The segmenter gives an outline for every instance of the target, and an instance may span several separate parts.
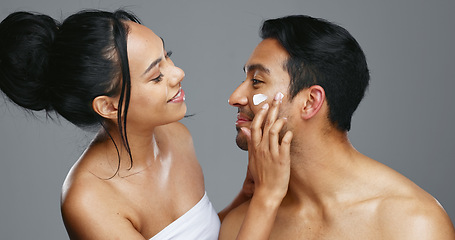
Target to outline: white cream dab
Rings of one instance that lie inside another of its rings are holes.
[[[254,105],[258,105],[264,101],[268,98],[266,95],[262,94],[255,94],[253,97],[253,103]]]

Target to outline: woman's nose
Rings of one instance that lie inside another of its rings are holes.
[[[184,78],[185,74],[183,70],[181,68],[174,66],[169,66],[169,74],[170,80],[169,80],[171,85],[176,85],[180,83]]]

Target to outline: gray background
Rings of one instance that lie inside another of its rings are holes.
[[[455,40],[455,0],[424,0],[311,0],[249,1],[231,0],[227,1],[177,0],[172,1],[128,0],[2,0],[0,4],[0,18],[4,19],[11,11],[26,10],[48,14],[59,20],[82,8],[98,8],[110,10],[123,6],[136,13],[145,24],[166,40],[167,49],[172,50],[174,62],[186,71],[186,77],[183,83],[187,96],[188,113],[195,113],[194,117],[183,120],[193,134],[197,154],[204,171],[207,191],[215,207],[220,210],[231,201],[240,188],[245,173],[247,154],[236,147],[234,126],[236,110],[227,104],[228,96],[244,78],[242,67],[252,50],[259,41],[258,28],[263,19],[293,14],[307,14],[336,22],[348,29],[364,49],[371,70],[372,82],[366,97],[354,116],[350,139],[358,150],[404,174],[438,199],[453,219],[455,218],[455,176],[452,172],[455,168],[455,110],[451,96],[455,85],[455,48],[453,44]],[[61,185],[67,172],[86,146],[93,133],[82,131],[63,120],[51,121],[39,114],[35,117],[0,98],[0,239],[68,239],[60,216],[59,199]]]

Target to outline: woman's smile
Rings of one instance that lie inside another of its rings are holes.
[[[168,103],[179,103],[185,101],[185,94],[182,88],[179,88],[179,89],[175,96],[169,100],[168,99]]]

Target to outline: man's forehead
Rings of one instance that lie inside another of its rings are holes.
[[[250,56],[249,60],[247,62],[244,67],[244,71],[248,72],[251,70],[258,70],[270,74],[270,71],[274,68],[279,67],[282,69],[285,65],[288,59],[289,55],[287,52],[276,39],[265,39],[259,43]]]

